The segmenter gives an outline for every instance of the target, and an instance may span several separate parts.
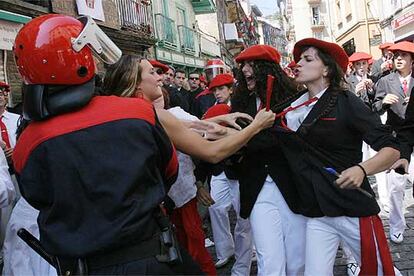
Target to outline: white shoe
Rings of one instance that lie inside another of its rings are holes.
[[[397,244],[401,244],[403,241],[403,235],[402,233],[398,233],[396,234],[391,234],[390,237],[392,242]]]
[[[346,266],[346,271],[348,276],[354,276],[359,275],[360,271],[360,268],[357,263],[348,263]]]
[[[207,248],[215,245],[213,241],[212,242],[209,238],[205,238],[205,247]]]
[[[221,268],[228,264],[232,256],[222,259],[220,259],[215,263],[215,267],[217,268]]]

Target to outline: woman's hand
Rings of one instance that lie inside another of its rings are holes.
[[[252,126],[253,125],[257,126],[260,130],[265,129],[273,126],[275,118],[275,112],[274,114],[271,110],[269,111],[265,111],[265,109],[263,109],[259,111],[254,119],[250,125]]]
[[[217,124],[213,122],[206,121],[200,120],[202,121],[196,121],[186,122],[186,126],[190,128],[192,130],[198,133],[203,137],[210,140],[216,140],[224,137],[227,136],[228,132],[227,133],[227,128]]]
[[[408,160],[404,159],[399,159],[391,166],[389,170],[387,170],[387,173],[391,171],[391,170],[395,170],[399,168],[402,168],[404,170],[405,174],[408,174],[408,170],[409,164]]]
[[[220,118],[222,123],[223,123],[238,130],[240,130],[243,128],[238,124],[236,122],[237,119],[241,119],[246,122],[250,124],[253,120],[253,118],[249,115],[245,113],[237,112],[234,113],[227,114],[225,115],[221,115],[224,117]]]
[[[341,172],[341,173],[336,181],[336,184],[342,189],[355,189],[361,186],[365,177],[365,175],[361,168],[357,166],[353,166]]]

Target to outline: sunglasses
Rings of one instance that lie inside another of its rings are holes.
[[[190,77],[189,80],[199,80],[199,78],[197,77]]]

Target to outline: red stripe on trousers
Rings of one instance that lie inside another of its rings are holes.
[[[377,275],[378,264],[377,259],[377,254],[375,242],[376,241],[380,255],[384,275],[395,275],[391,256],[381,220],[378,215],[373,216],[359,218],[360,227],[361,247],[361,270],[359,275]]]

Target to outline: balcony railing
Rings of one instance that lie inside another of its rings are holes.
[[[195,43],[197,39],[197,33],[192,29],[188,27],[183,25],[179,25],[178,28],[179,35],[180,39],[180,43],[182,51],[187,54],[191,54],[194,55],[196,51],[195,45],[197,45]]]
[[[45,7],[49,7],[50,5],[50,1],[48,0],[22,0],[25,2],[36,5]]]
[[[311,22],[311,28],[314,29],[321,29],[325,27],[324,19],[321,17],[312,17]]]
[[[200,42],[201,46],[201,52],[212,56],[221,56],[221,54],[220,47],[218,43],[211,40],[202,35],[201,38]]]
[[[308,0],[308,4],[310,5],[314,5],[322,3],[321,2],[321,0]]]
[[[162,14],[155,14],[155,23],[156,25],[159,42],[160,45],[169,48],[173,48],[174,50],[177,46],[177,35],[175,27],[175,21],[167,17]]]
[[[151,6],[146,2],[139,0],[117,0],[118,12],[122,28],[133,31],[146,34],[149,36],[154,36],[152,19],[151,14]]]

